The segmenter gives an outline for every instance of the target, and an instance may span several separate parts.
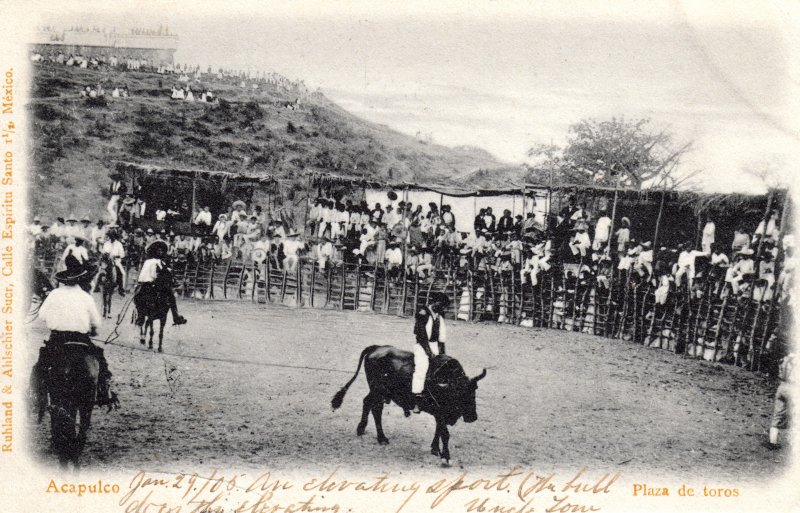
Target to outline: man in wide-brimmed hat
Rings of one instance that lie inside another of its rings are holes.
[[[426,376],[432,358],[436,355],[445,354],[446,330],[443,315],[450,302],[448,295],[441,292],[432,292],[429,297],[427,306],[416,313],[415,318],[414,334],[416,339],[413,351],[414,355],[414,370],[412,380],[412,393],[415,399],[414,413],[420,413],[420,407],[424,400],[423,394]]]
[[[66,222],[67,224],[64,230],[64,234],[66,237],[70,237],[74,238],[79,237],[83,237],[84,235],[82,228],[77,224],[77,219],[75,215],[71,215],[67,217]]]
[[[305,249],[306,245],[305,241],[299,239],[299,233],[293,230],[286,234],[285,238],[281,243],[284,255],[284,268],[288,272],[292,272],[296,271],[297,265],[299,258],[299,252]]]
[[[34,367],[34,383],[43,384],[47,368],[56,363],[56,359],[63,353],[66,344],[76,344],[85,346],[97,357],[100,367],[97,396],[98,404],[108,404],[116,402],[116,397],[109,389],[111,375],[102,350],[91,342],[90,337],[95,335],[100,325],[100,316],[92,296],[81,288],[80,284],[86,282],[90,277],[90,270],[86,266],[70,264],[69,268],[54,275],[60,286],[49,293],[38,311],[38,318],[44,321],[51,333],[49,339],[40,351],[40,359]]]
[[[81,237],[76,237],[73,242],[66,247],[62,255],[62,262],[67,268],[85,265],[89,259],[89,255],[87,249],[84,245],[85,240]]]
[[[146,255],[146,259],[142,266],[138,279],[138,286],[135,294],[155,294],[156,290],[156,279],[165,272],[168,276],[166,281],[170,284],[166,295],[173,318],[174,325],[179,325],[186,324],[188,321],[178,313],[177,307],[173,291],[172,274],[164,260],[170,248],[164,240],[155,240],[148,245],[145,251]]]
[[[125,256],[125,252],[123,244],[119,239],[118,233],[114,230],[108,233],[108,237],[102,246],[101,253],[109,255],[118,271],[116,275],[117,281],[117,286],[119,295],[124,297],[125,293],[124,289],[125,277],[125,269],[122,262]]]

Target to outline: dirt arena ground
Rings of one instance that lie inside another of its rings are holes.
[[[391,445],[378,446],[372,421],[364,437],[354,435],[367,385],[362,372],[339,411],[331,411],[330,398],[354,372],[361,349],[370,344],[392,344],[408,348],[413,345],[412,320],[367,313],[297,309],[244,302],[182,301],[179,306],[191,322],[185,327],[168,327],[163,355],[140,347],[135,328],[126,321],[121,327],[122,337],[105,349],[123,407],[112,414],[96,408],[84,463],[98,470],[132,469],[175,470],[195,467],[297,469],[306,464],[351,467],[367,471],[391,468],[402,472],[435,468],[440,462],[428,453],[435,423],[427,414],[405,418],[400,408],[393,405],[384,410],[384,426]],[[766,477],[785,468],[788,451],[772,452],[761,446],[769,426],[774,385],[741,369],[711,364],[628,343],[575,333],[457,322],[450,325],[448,352],[459,358],[470,376],[488,368],[477,395],[479,421],[468,425],[459,422],[451,431],[453,465],[467,469],[524,467],[533,468],[570,468],[584,465],[653,471],[675,476]],[[48,422],[32,425],[32,450],[46,461],[55,461],[50,451]],[[32,341],[47,336],[40,320],[31,325]],[[103,338],[113,328],[109,320],[100,333]]]

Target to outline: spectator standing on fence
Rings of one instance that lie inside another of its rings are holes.
[[[505,209],[502,216],[498,222],[497,227],[498,232],[504,239],[508,240],[514,231],[514,220],[511,214],[511,210]]]
[[[753,246],[757,245],[762,236],[764,241],[770,241],[774,243],[778,239],[779,233],[779,220],[777,211],[773,209],[770,213],[769,217],[766,223],[766,231],[765,228],[765,224],[763,218],[760,222],[753,235]]]
[[[591,246],[591,244],[587,230],[587,223],[581,218],[576,221],[575,225],[572,230],[575,232],[571,239],[569,244],[570,250],[573,256],[578,256],[581,258],[585,258]]]
[[[599,251],[605,247],[609,239],[611,224],[611,219],[607,215],[607,213],[604,209],[599,211],[600,216],[597,220],[595,227],[594,240],[591,248],[595,251]]]
[[[734,231],[734,235],[731,247],[734,254],[736,254],[743,249],[750,245],[750,237],[743,228],[737,227]]]
[[[447,227],[451,231],[455,231],[455,217],[451,209],[451,205],[442,205],[442,212],[441,216],[442,224]]]
[[[714,221],[709,218],[704,226],[702,233],[701,246],[703,252],[707,254],[711,254],[711,248],[715,241],[715,237],[716,227]]]
[[[630,242],[630,219],[627,217],[622,217],[621,222],[621,227],[616,231],[615,235],[617,242],[617,249],[618,253],[623,253],[626,251],[628,243]]]

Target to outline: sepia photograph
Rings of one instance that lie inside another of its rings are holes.
[[[792,482],[797,375],[792,337],[797,265],[793,181],[800,152],[798,133],[797,6],[789,3],[633,2],[253,3],[181,2],[93,2],[17,8],[2,66],[3,229],[4,369],[3,432],[3,481],[23,467],[38,504],[19,511],[82,510],[142,512],[445,511],[506,513],[612,511],[752,511],[754,503],[789,512],[800,504]],[[78,502],[83,493],[107,507]]]

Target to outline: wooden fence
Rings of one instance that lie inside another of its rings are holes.
[[[537,286],[522,285],[519,271],[471,271],[460,269],[434,272],[430,279],[422,280],[413,273],[388,273],[383,266],[335,263],[323,268],[309,258],[300,258],[295,271],[287,271],[267,262],[260,264],[231,260],[217,264],[205,263],[175,264],[173,269],[176,295],[201,299],[230,299],[328,309],[369,311],[411,317],[417,309],[424,307],[431,292],[444,292],[452,299],[446,318],[472,322],[488,321],[534,328],[562,329],[629,341],[711,361],[735,364],[753,370],[761,370],[775,348],[772,335],[780,326],[782,311],[779,291],[765,296],[754,294],[722,297],[711,292],[713,282],[692,293],[671,291],[665,304],[656,306],[655,289],[650,283],[636,283],[625,272],[613,275],[608,287],[599,287],[593,278],[585,283],[567,278],[562,270],[555,268],[540,274]],[[128,283],[135,282],[136,269],[128,271]],[[40,262],[41,268],[52,270],[52,262]]]

